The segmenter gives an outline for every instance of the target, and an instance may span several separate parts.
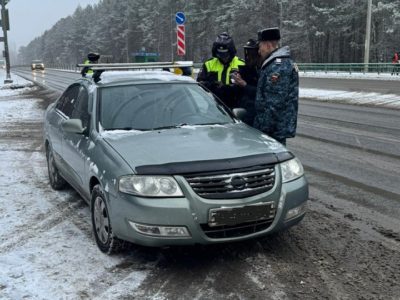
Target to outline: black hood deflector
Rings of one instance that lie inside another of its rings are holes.
[[[267,165],[272,165],[292,159],[295,156],[290,152],[282,152],[278,153],[261,154],[243,157],[233,158],[227,159],[209,160],[185,162],[171,163],[156,165],[145,165],[136,167],[135,170],[137,175],[179,175],[212,172],[227,171],[248,168],[261,168]]]

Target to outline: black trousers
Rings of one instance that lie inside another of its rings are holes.
[[[396,75],[399,75],[399,70],[400,64],[398,63],[396,64],[393,65],[392,73],[390,74],[394,75],[396,72]]]

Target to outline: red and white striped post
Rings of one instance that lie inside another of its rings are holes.
[[[177,55],[179,56],[183,56],[186,54],[185,47],[185,25],[177,25]]]

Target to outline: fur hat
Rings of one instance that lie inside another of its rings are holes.
[[[279,28],[275,27],[273,28],[269,28],[263,29],[258,31],[258,42],[263,41],[276,41],[280,40],[281,36],[280,37],[280,32]]]

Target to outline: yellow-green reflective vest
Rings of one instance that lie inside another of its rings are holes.
[[[224,65],[220,62],[218,58],[213,58],[205,62],[205,67],[206,65],[207,72],[217,72],[218,76],[218,81],[221,81],[223,84],[228,85],[230,84],[230,73],[234,71],[238,71],[239,70],[239,66],[244,65],[246,65],[244,61],[235,56],[230,63],[225,73],[224,72]],[[225,78],[222,78],[223,72]]]
[[[89,68],[86,73],[87,74],[93,75],[91,74],[93,74],[93,70],[90,68]],[[86,66],[86,64],[90,64],[92,63],[88,60],[87,59],[84,63]]]

